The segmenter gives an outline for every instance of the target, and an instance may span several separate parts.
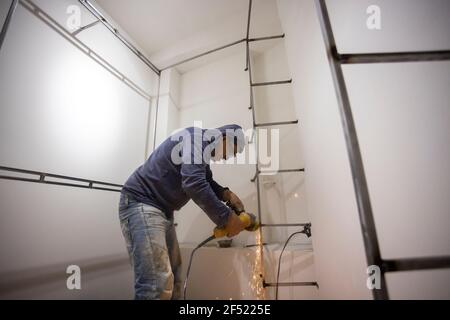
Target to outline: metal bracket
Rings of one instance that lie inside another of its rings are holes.
[[[299,168],[301,169],[282,169],[274,171],[266,171],[258,169],[255,173],[254,177],[251,180],[251,182],[254,182],[261,173],[272,173],[276,174],[281,173],[301,172],[305,172],[305,169],[303,168]]]
[[[251,85],[252,87],[263,86],[280,85],[284,84],[288,84],[292,83],[292,79],[288,79],[290,80],[273,81],[269,82],[253,83]]]
[[[303,228],[303,231],[300,232],[304,233],[309,239],[312,235],[311,230],[311,223],[306,224]]]
[[[268,283],[264,281],[263,284],[263,286],[264,288],[269,287],[282,287],[301,286],[315,286],[318,290],[319,288],[319,286],[317,282],[288,282],[280,283],[282,282],[276,283]]]
[[[262,127],[276,126],[287,125],[298,124],[299,122],[299,120],[291,120],[293,121],[288,121],[276,122],[266,123],[254,124],[255,128]]]
[[[72,33],[73,37],[74,36],[85,30],[90,28],[96,25],[102,21],[99,20],[97,20],[93,22],[82,27],[81,27],[73,32]]]

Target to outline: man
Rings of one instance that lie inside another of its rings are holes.
[[[215,129],[207,130],[191,127],[169,137],[152,153],[148,160],[129,177],[122,190],[119,206],[119,214],[121,226],[135,274],[135,299],[179,299],[181,292],[181,258],[173,220],[173,212],[180,209],[191,199],[199,206],[218,227],[226,227],[229,237],[239,234],[244,228],[238,216],[223,202],[227,202],[238,211],[243,211],[244,207],[240,199],[227,188],[223,187],[213,180],[209,164],[211,160],[216,161],[229,158],[244,150],[245,137],[241,127],[237,125],[228,125]]]

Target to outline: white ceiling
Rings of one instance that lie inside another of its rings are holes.
[[[161,68],[210,49],[244,38],[246,33],[248,6],[248,0],[96,0],[97,4],[143,49],[157,67]],[[252,19],[250,33],[251,37],[281,34],[282,30],[279,20],[276,4],[276,0],[253,0]],[[213,57],[199,59],[209,63]],[[202,65],[201,61],[190,66],[197,66]],[[237,49],[228,51],[231,53]]]
[[[150,55],[182,39],[187,37],[226,19],[226,18],[243,10],[247,10],[248,2],[244,0],[124,0],[97,0],[96,2],[125,30],[138,42],[142,45],[146,52]]]

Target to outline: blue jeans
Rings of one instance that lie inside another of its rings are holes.
[[[134,270],[135,282],[135,299],[139,300],[158,299],[179,299],[181,295],[181,257],[173,219],[169,220],[161,210],[151,206],[136,201],[127,195],[122,193],[120,198],[119,209],[119,215],[121,227],[126,243],[132,266]]]

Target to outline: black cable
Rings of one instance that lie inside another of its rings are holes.
[[[304,234],[305,232],[305,230],[301,231],[299,231],[294,233],[289,236],[285,243],[280,255],[278,262],[278,266],[276,282],[276,293],[275,300],[278,300],[278,291],[279,285],[278,287],[279,281],[280,270],[281,264],[281,259],[284,251],[287,245],[293,236],[297,235],[298,234]]]
[[[215,237],[214,235],[209,237],[202,242],[196,247],[195,247],[191,253],[189,262],[186,276],[184,284],[183,297],[184,300],[186,300],[186,294],[188,278],[189,276],[192,263],[192,261],[194,254],[198,249],[206,244],[211,241],[215,239]]]

